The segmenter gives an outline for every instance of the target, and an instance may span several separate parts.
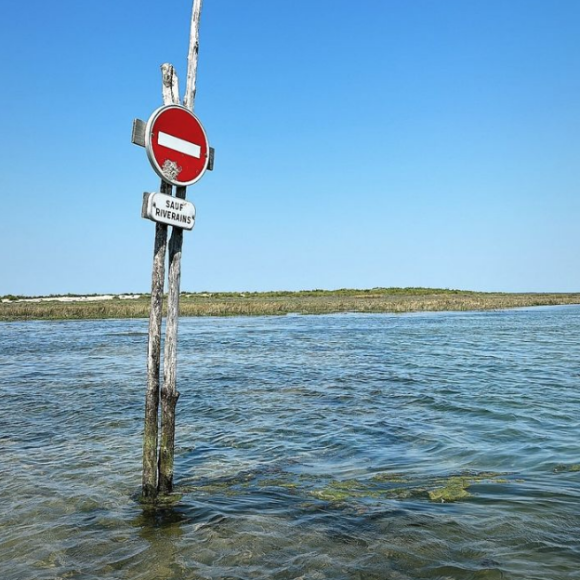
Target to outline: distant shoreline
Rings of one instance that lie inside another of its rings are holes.
[[[580,293],[488,293],[442,289],[420,288],[376,288],[365,290],[348,289],[336,290],[316,290],[293,292],[222,292],[182,293],[180,301],[180,316],[247,316],[299,314],[364,313],[389,313],[492,310],[526,307],[580,304]],[[122,294],[118,295],[107,295],[27,297],[0,296],[0,321],[130,318],[149,318],[150,298],[148,294]]]

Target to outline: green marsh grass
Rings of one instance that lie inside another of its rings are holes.
[[[487,293],[442,289],[416,288],[375,288],[366,290],[344,289],[330,291],[316,290],[293,292],[253,292],[195,293],[183,292],[180,301],[180,316],[244,316],[302,314],[325,314],[351,312],[366,313],[388,313],[489,310],[536,306],[580,304],[580,293]],[[140,298],[131,300],[115,298],[101,301],[74,301],[74,297],[69,297],[70,302],[59,302],[56,296],[38,303],[5,298],[0,304],[0,320],[69,319],[149,318],[150,297],[143,294]]]

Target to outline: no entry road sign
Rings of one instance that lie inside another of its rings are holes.
[[[154,169],[161,178],[176,186],[189,186],[199,180],[208,167],[209,157],[209,146],[206,134],[201,124],[194,114],[187,109],[177,105],[163,106],[154,112],[147,123],[145,133],[145,145],[148,157]]]

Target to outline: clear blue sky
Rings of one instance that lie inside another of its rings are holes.
[[[185,233],[182,290],[261,290],[393,286],[426,286],[499,291],[580,291],[580,3],[576,0],[295,0],[204,0],[196,109],[216,150],[216,169],[187,191],[199,214],[194,231]],[[4,2],[0,24],[0,51],[3,73],[0,113],[3,138],[0,142],[1,245],[0,294],[148,292],[150,285],[154,224],[140,217],[143,191],[158,191],[159,182],[142,149],[129,143],[133,117],[145,120],[161,103],[160,64],[171,61],[185,86],[191,0],[98,0]]]

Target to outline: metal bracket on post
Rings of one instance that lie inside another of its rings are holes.
[[[215,150],[213,147],[209,147],[209,159],[208,163],[207,170],[212,171],[213,171],[214,165]]]
[[[134,119],[133,124],[131,140],[132,143],[145,148],[145,139],[146,123],[139,119]]]

